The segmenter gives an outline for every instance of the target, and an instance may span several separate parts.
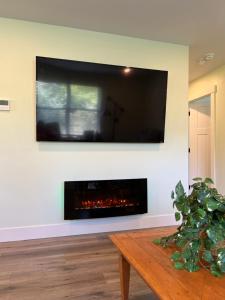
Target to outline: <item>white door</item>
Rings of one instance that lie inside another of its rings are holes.
[[[208,177],[212,177],[211,170],[211,117],[210,100],[210,96],[206,96],[198,100],[190,102],[189,109],[189,186],[193,183],[192,179],[196,177],[201,177],[203,178]]]

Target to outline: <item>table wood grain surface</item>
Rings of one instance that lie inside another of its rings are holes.
[[[171,299],[176,300],[225,300],[225,277],[221,278],[213,277],[207,270],[203,269],[197,272],[190,273],[184,270],[177,270],[173,268],[170,257],[174,249],[172,248],[162,248],[161,246],[155,245],[152,241],[156,238],[168,235],[175,232],[176,228],[163,228],[132,232],[114,234],[109,236],[119,251],[120,255],[120,268],[121,290],[121,296],[123,300],[127,300],[129,292],[129,278],[130,266],[132,266],[139,274],[147,284],[157,295],[160,299],[167,300]]]

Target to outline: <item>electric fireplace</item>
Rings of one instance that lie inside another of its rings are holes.
[[[147,213],[147,178],[142,178],[140,179],[130,179],[108,180],[82,181],[66,181],[64,184],[64,220],[81,219],[96,218],[120,216],[139,214]]]

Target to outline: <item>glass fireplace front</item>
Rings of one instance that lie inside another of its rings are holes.
[[[140,179],[130,179],[83,181],[66,181],[64,184],[64,219],[67,220],[77,219],[94,218],[108,217],[130,215],[147,213],[147,178],[142,178]]]

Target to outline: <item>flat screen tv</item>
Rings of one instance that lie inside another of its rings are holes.
[[[165,121],[168,71],[164,71],[102,64],[41,57],[36,57],[36,141],[97,142],[124,143],[159,143],[164,142]]]

